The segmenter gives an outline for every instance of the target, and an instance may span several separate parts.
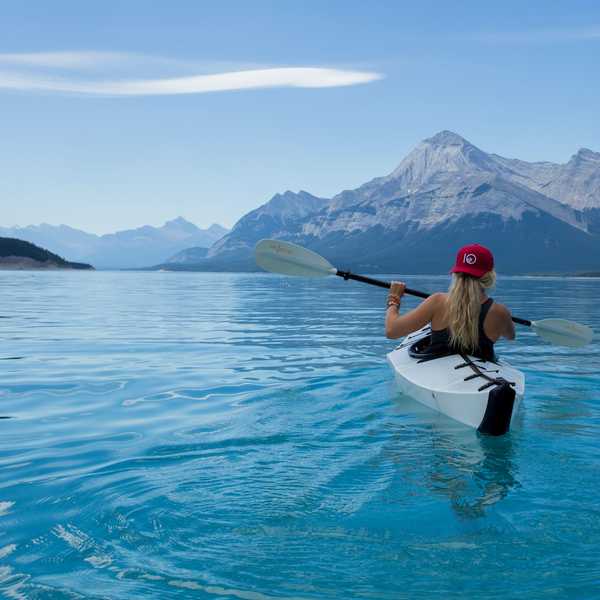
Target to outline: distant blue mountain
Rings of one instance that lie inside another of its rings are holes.
[[[578,152],[567,164],[531,163],[488,154],[453,132],[443,131],[419,144],[390,175],[377,178],[353,190],[343,191],[330,200],[315,197],[305,192],[280,194],[238,221],[231,231],[209,249],[207,257],[188,267],[203,270],[256,270],[252,251],[258,239],[270,237],[292,241],[320,252],[338,266],[373,272],[445,273],[456,249],[464,243],[478,242],[489,246],[495,253],[499,271],[508,273],[597,271],[600,267],[600,154],[585,149]]]
[[[177,253],[166,261],[166,264],[194,264],[206,257],[209,249],[205,247],[192,247],[183,250]]]
[[[166,223],[161,227],[146,226],[131,230],[126,230],[100,236],[92,234],[63,225],[55,226],[46,224],[24,227],[0,227],[0,235],[22,239],[44,247],[55,253],[68,259],[90,263],[99,268],[133,268],[146,267],[162,262],[178,252],[191,246],[209,247],[229,231],[216,223],[207,229],[202,229],[180,217]]]

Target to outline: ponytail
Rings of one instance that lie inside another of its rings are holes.
[[[481,310],[481,293],[487,288],[495,286],[496,275],[493,269],[478,279],[465,273],[454,273],[449,292],[448,312],[450,336],[450,344],[460,351],[468,354],[476,352],[479,342],[479,318]]]

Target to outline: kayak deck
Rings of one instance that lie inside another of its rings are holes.
[[[411,346],[428,335],[430,329],[426,327],[404,339],[396,349],[388,354],[387,358],[395,373],[398,386],[402,392],[427,406],[471,427],[480,428],[485,418],[490,416],[489,405],[499,393],[493,390],[500,387],[489,380],[505,380],[514,391],[514,405],[507,418],[511,421],[518,408],[524,393],[524,374],[503,361],[494,362],[481,360],[476,358],[453,355],[424,360],[412,357],[409,351]],[[503,399],[494,409],[496,412],[506,410]],[[499,416],[491,414],[494,419]]]

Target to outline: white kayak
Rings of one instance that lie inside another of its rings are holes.
[[[394,371],[400,390],[417,401],[457,421],[491,435],[500,435],[507,432],[524,394],[524,374],[503,361],[493,362],[456,354],[432,358],[426,351],[430,328],[428,326],[406,337],[398,347],[386,356]]]

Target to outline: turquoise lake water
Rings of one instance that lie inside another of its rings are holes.
[[[396,345],[383,336],[384,291],[339,279],[311,280],[252,274],[0,272],[0,416],[0,462],[0,592],[11,598],[208,598],[252,600],[318,598],[600,598],[600,336],[591,347],[575,350],[545,345],[521,327],[517,343],[498,345],[503,357],[526,372],[526,396],[514,428],[502,438],[486,438],[399,395],[384,355]],[[501,278],[494,296],[525,318],[565,317],[584,322],[600,332],[600,279]],[[446,277],[409,277],[411,287],[432,291],[446,287]]]

